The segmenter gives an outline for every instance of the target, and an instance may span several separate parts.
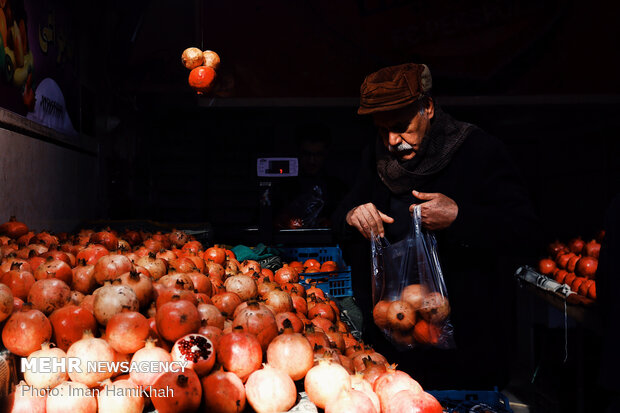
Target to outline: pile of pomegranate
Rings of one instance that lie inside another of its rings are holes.
[[[448,299],[439,292],[430,292],[426,286],[419,284],[411,284],[403,288],[398,298],[391,300],[383,299],[377,302],[373,309],[373,318],[376,325],[382,329],[391,340],[402,347],[411,348],[417,344],[421,345],[436,346],[444,338],[442,332],[450,312],[450,305]]]
[[[140,231],[82,230],[75,234],[30,231],[25,224],[13,219],[0,226],[0,325],[3,345],[11,352],[30,361],[40,358],[106,363],[187,363],[185,370],[160,372],[131,370],[128,374],[102,369],[48,373],[25,371],[23,380],[0,406],[2,412],[141,412],[156,409],[159,413],[204,411],[215,412],[240,412],[246,409],[261,412],[289,411],[298,398],[296,383],[303,387],[312,402],[327,412],[443,412],[440,404],[409,376],[361,341],[357,341],[341,318],[337,305],[316,286],[304,287],[300,282],[300,274],[336,270],[335,263],[292,262],[273,272],[250,260],[238,262],[231,250],[218,246],[206,247],[182,231],[149,233]],[[27,386],[45,391],[24,391]]]
[[[601,243],[604,236],[604,231],[600,231],[595,238],[586,243],[581,237],[574,238],[565,243],[556,240],[548,246],[548,252],[549,256],[540,260],[538,267],[540,273],[546,276],[551,277],[561,284],[566,284],[575,292],[585,297],[596,300],[596,274]]]

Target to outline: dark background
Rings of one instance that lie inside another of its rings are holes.
[[[257,183],[254,170],[256,154],[288,154],[294,149],[293,130],[308,121],[326,124],[334,137],[328,165],[344,182],[352,181],[362,147],[375,136],[371,121],[355,114],[359,87],[365,75],[383,66],[411,61],[429,63],[434,79],[436,101],[457,118],[477,124],[505,142],[523,174],[545,226],[546,237],[590,236],[602,227],[602,215],[613,194],[620,189],[618,129],[619,88],[618,29],[612,19],[619,7],[581,1],[473,1],[469,2],[375,1],[274,1],[260,5],[247,1],[211,2],[140,1],[100,3],[98,17],[81,28],[93,38],[96,52],[83,59],[93,86],[88,88],[96,116],[90,132],[100,136],[108,176],[106,192],[108,219],[145,218],[178,222],[208,221],[214,224],[216,237],[226,238],[229,229],[257,224]],[[217,51],[222,59],[217,95],[198,98],[186,83],[188,72],[180,63],[181,52],[190,45]]]

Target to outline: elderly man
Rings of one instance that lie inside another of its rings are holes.
[[[431,95],[432,80],[428,66],[420,64],[405,64],[382,69],[366,77],[361,87],[359,114],[372,116],[379,133],[376,141],[363,152],[362,166],[355,184],[334,215],[334,230],[339,236],[353,269],[353,284],[356,299],[365,313],[365,341],[373,343],[377,349],[421,381],[426,388],[462,388],[477,389],[505,385],[508,379],[515,325],[512,276],[517,265],[532,259],[539,241],[537,219],[523,184],[503,144],[474,125],[456,120],[443,111]],[[436,232],[442,266],[452,310],[451,317],[456,345],[454,350],[418,349],[398,354],[372,323],[370,289],[369,246],[368,239],[372,231],[395,243],[409,234],[413,207],[421,205],[423,227]]]

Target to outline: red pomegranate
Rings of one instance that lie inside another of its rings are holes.
[[[106,255],[100,258],[96,263],[94,269],[94,276],[99,284],[103,284],[105,281],[112,280],[127,272],[133,270],[133,264],[126,256],[117,254],[115,255]]]
[[[211,261],[219,265],[223,265],[226,258],[225,249],[217,246],[214,246],[209,248],[203,253],[203,257],[205,261]]]
[[[291,283],[299,283],[299,275],[296,269],[286,264],[275,272],[274,277],[275,281],[280,284]]]
[[[429,413],[441,413],[444,411],[440,403],[430,394],[426,392],[420,392],[409,390],[402,390],[389,399],[381,412],[390,413],[416,413],[420,412]]]
[[[8,222],[6,222],[0,226],[0,234],[5,235],[13,239],[16,239],[28,233],[28,227],[22,222],[17,221],[15,216],[11,216]]]
[[[160,347],[157,347],[154,340],[147,339],[144,347],[134,353],[130,363],[137,366],[146,363],[158,362],[163,363],[168,363],[172,362],[172,357],[169,352]],[[144,387],[151,386],[155,381],[160,372],[150,369],[147,371],[139,371],[138,368],[130,371],[130,377],[133,382]]]
[[[262,351],[260,343],[254,335],[246,333],[239,329],[234,329],[232,332],[225,334],[221,337],[217,350],[217,360],[226,370],[234,373],[245,381],[250,374],[260,368],[262,360]]]
[[[446,319],[450,313],[450,307],[448,299],[438,292],[432,292],[425,297],[423,301],[422,306],[419,310],[420,313],[424,319],[432,323],[438,324]]]
[[[76,413],[97,413],[97,401],[93,394],[86,385],[78,382],[65,381],[53,389],[48,396],[46,402],[46,413],[65,413],[69,412]]]
[[[291,312],[293,309],[293,302],[291,296],[286,292],[279,289],[275,289],[265,294],[265,304],[273,309],[276,314],[282,312]]]
[[[301,333],[304,329],[304,324],[300,318],[293,312],[284,312],[276,314],[275,319],[278,327],[278,331],[281,333],[285,328],[285,322],[287,319],[289,327],[296,333]]]
[[[89,240],[90,243],[103,245],[107,250],[112,251],[118,249],[119,244],[119,240],[117,236],[108,229],[98,232],[92,234]]]
[[[213,288],[210,279],[205,275],[197,272],[193,272],[188,274],[192,280],[194,287],[199,293],[203,293],[210,297],[213,293]]]
[[[111,346],[104,340],[93,336],[92,332],[86,331],[81,339],[71,345],[67,351],[67,358],[79,358],[79,369],[69,369],[69,376],[73,382],[78,382],[90,387],[94,387],[106,379],[111,378],[114,373],[113,369],[88,369],[89,363],[96,364],[101,362],[106,363],[111,363],[115,361],[115,353]]]
[[[123,311],[139,311],[139,303],[136,295],[132,289],[126,286],[117,284],[106,283],[105,285],[96,290],[93,294],[94,298],[93,303],[93,309],[94,315],[98,322],[105,326],[111,317]]]
[[[23,271],[16,269],[5,273],[0,279],[0,282],[4,284],[9,287],[14,297],[17,297],[25,301],[31,288],[35,281],[33,274],[27,271]]]
[[[329,401],[337,397],[342,390],[351,388],[351,379],[349,374],[343,366],[329,360],[323,359],[319,363],[308,371],[304,380],[304,388],[310,400],[317,406],[324,409]]]
[[[112,348],[117,352],[124,354],[130,354],[134,353],[144,346],[145,341],[149,335],[150,329],[149,323],[146,317],[140,313],[135,311],[125,311],[114,315],[108,320],[106,327],[106,339]]]
[[[61,280],[67,284],[67,285],[71,286],[73,276],[71,267],[65,262],[57,259],[53,259],[50,257],[34,271],[35,280],[39,280],[51,278],[55,278]]]
[[[399,392],[403,390],[410,390],[418,394],[424,393],[420,384],[404,372],[392,368],[388,368],[385,373],[378,377],[374,383],[373,388],[379,399],[383,410],[389,405],[389,401]]]
[[[23,381],[22,381],[16,386],[14,391],[10,393],[0,401],[0,411],[14,413],[46,413],[46,403],[47,395],[42,392],[32,391],[32,388]]]
[[[87,265],[95,265],[99,259],[109,254],[109,252],[106,248],[101,245],[91,244],[82,250],[78,252],[76,256],[77,260],[83,259]]]
[[[217,348],[219,341],[223,334],[222,329],[212,326],[206,325],[202,325],[200,329],[199,328],[198,333],[208,338],[214,345]]]
[[[86,265],[86,263],[83,259],[79,261],[79,265],[72,269],[72,288],[84,294],[90,294],[94,291],[97,286],[97,282],[94,276],[94,265]]]
[[[164,372],[160,374],[153,384],[151,395],[151,400],[158,413],[168,413],[193,412],[197,410],[200,405],[202,396],[202,391],[200,379],[194,371],[190,369],[185,369],[185,371],[173,372]]]
[[[582,254],[598,259],[599,257],[601,245],[598,241],[594,239],[585,244]]]
[[[204,326],[213,326],[219,328],[220,330],[224,328],[225,317],[224,317],[216,306],[212,304],[208,304],[200,303],[197,308],[201,319],[201,324]]]
[[[211,340],[200,334],[189,334],[176,341],[171,352],[173,361],[183,361],[188,363],[187,368],[193,369],[199,377],[204,376],[210,372],[216,360],[215,348]]]
[[[245,409],[246,401],[246,397],[245,388],[240,378],[233,373],[218,370],[202,378],[203,399],[206,410],[210,412],[235,413],[240,413]]]
[[[31,288],[28,295],[28,301],[33,304],[34,308],[38,309],[46,315],[50,314],[56,309],[60,308],[69,303],[71,295],[71,290],[66,283],[58,279],[52,278],[48,279],[43,279],[35,282]]]
[[[242,301],[247,301],[257,297],[258,293],[257,287],[256,283],[252,277],[247,275],[240,274],[229,277],[225,280],[224,285],[227,292],[232,292],[237,294]]]
[[[82,338],[83,332],[87,330],[92,331],[96,331],[97,327],[97,323],[92,313],[83,307],[72,305],[67,305],[56,310],[49,316],[49,320],[53,329],[54,341],[58,347],[64,351],[67,351],[70,345]]]
[[[295,381],[302,379],[313,366],[314,362],[313,351],[309,341],[301,334],[293,332],[290,327],[285,327],[284,332],[273,339],[266,350],[267,362],[272,366],[285,372]]]
[[[236,293],[230,292],[222,292],[216,294],[211,297],[213,303],[221,312],[224,316],[232,318],[233,313],[237,306],[241,304],[242,300],[240,298]]]
[[[136,295],[141,309],[146,309],[153,299],[153,283],[151,277],[140,273],[136,271],[130,271],[119,276],[118,279],[120,279],[122,285],[124,285],[132,289]]]
[[[97,394],[98,413],[113,413],[117,412],[130,413],[142,413],[145,405],[145,399],[142,394],[142,389],[131,380],[123,379],[117,380],[113,382],[108,379],[102,383],[102,389]]]
[[[377,411],[371,399],[363,392],[353,389],[343,389],[336,397],[327,402],[325,409],[325,413],[342,413],[346,412],[367,413],[376,413]]]
[[[24,372],[24,380],[31,386],[38,389],[47,389],[55,387],[68,379],[68,375],[65,369],[58,368],[54,369],[54,368],[44,371],[33,369],[33,370],[26,368]],[[28,362],[32,362],[38,359],[50,360],[53,363],[57,363],[57,365],[61,365],[66,360],[66,353],[62,350],[58,348],[52,348],[49,343],[44,343],[40,349],[32,353],[28,357]]]
[[[167,270],[167,266],[166,261],[160,258],[156,258],[155,254],[151,253],[143,257],[138,258],[135,265],[141,266],[147,269],[155,281],[157,280],[166,274]]]
[[[260,306],[257,301],[248,302],[247,307],[238,313],[234,318],[232,328],[241,327],[246,332],[254,335],[260,343],[263,351],[266,351],[267,347],[273,338],[278,335],[278,328],[273,313],[268,309]]]
[[[297,396],[295,384],[291,378],[284,372],[265,363],[263,368],[252,373],[248,378],[246,384],[246,397],[248,402],[257,413],[284,412],[288,411],[294,406]]]
[[[167,340],[173,342],[186,335],[192,333],[197,332],[200,327],[200,316],[196,307],[190,302],[183,299],[178,301],[171,301],[161,306],[157,311],[156,318],[157,330],[162,337]]]
[[[594,279],[595,277],[598,266],[598,260],[591,256],[585,256],[580,258],[576,265],[575,270],[576,275],[583,277],[586,277],[590,279]]]

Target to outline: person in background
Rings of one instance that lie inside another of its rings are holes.
[[[326,165],[332,141],[329,128],[323,124],[312,123],[300,126],[296,131],[297,156],[299,161],[299,176],[284,185],[279,203],[282,208],[278,214],[277,223],[280,227],[289,228],[304,227],[308,228],[327,227],[331,226],[330,217],[346,191],[346,186],[338,177],[330,173]]]
[[[362,163],[356,182],[334,214],[333,227],[351,265],[355,298],[364,312],[364,340],[417,380],[427,389],[487,389],[507,384],[516,323],[513,275],[518,265],[534,260],[541,242],[538,220],[518,172],[502,142],[472,124],[459,121],[444,112],[432,95],[432,78],[427,65],[411,63],[384,68],[367,76],[362,85],[358,115],[371,115],[378,130],[377,138],[363,152]],[[420,205],[423,227],[436,233],[439,254],[451,307],[451,322],[454,328],[455,349],[417,348],[400,354],[372,322],[371,274],[369,237],[373,231],[393,243],[403,239],[410,232],[411,214],[415,205]]]

